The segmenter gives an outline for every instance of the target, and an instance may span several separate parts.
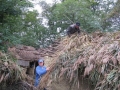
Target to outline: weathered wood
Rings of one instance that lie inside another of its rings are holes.
[[[19,60],[17,60],[17,64],[21,66],[29,67],[29,63],[31,63],[29,61]]]

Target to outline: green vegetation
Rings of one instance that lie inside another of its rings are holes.
[[[61,3],[55,2],[51,5],[48,4],[44,1],[40,2],[40,6],[44,9],[43,10],[42,14],[40,14],[36,11],[35,10],[31,11],[28,9],[33,8],[33,4],[30,2],[26,0],[0,0],[0,49],[3,50],[7,50],[7,47],[19,44],[21,44],[33,46],[37,48],[40,47],[45,47],[51,44],[55,39],[60,37],[66,35],[66,29],[71,23],[76,22],[80,22],[82,30],[87,32],[89,33],[93,32],[97,30],[106,31],[115,31],[120,30],[119,21],[120,23],[120,9],[119,11],[120,0],[115,1],[113,0],[107,0],[109,1],[101,0],[61,0]],[[49,21],[46,24],[42,24],[45,20]]]
[[[87,33],[91,33],[95,31],[110,32],[119,31],[120,29],[120,0],[60,0],[61,2],[62,3],[58,3],[57,1],[52,4],[54,5],[47,4],[44,0],[39,3],[43,10],[41,14],[39,14],[36,9],[32,11],[29,9],[33,8],[33,4],[28,0],[0,0],[0,54],[1,56],[2,54],[1,50],[2,51],[7,51],[8,47],[14,46],[20,44],[32,46],[36,48],[42,47],[46,47],[52,43],[56,39],[66,35],[66,30],[68,26],[69,25],[76,22],[80,22],[81,24],[81,29]],[[107,47],[102,48],[106,42],[107,37],[101,39],[101,32],[100,34],[98,33],[96,40],[95,45],[91,44],[89,44],[95,37],[91,38],[87,35],[83,33],[83,38],[79,37],[75,37],[76,39],[67,38],[67,40],[65,40],[65,44],[68,40],[71,42],[67,44],[66,43],[68,52],[66,52],[61,55],[62,64],[57,64],[62,66],[58,67],[60,72],[62,67],[65,67],[62,72],[61,77],[62,75],[66,75],[66,71],[68,74],[69,80],[74,82],[79,78],[77,77],[72,77],[75,75],[83,75],[83,69],[85,70],[84,75],[84,76],[88,75],[90,80],[97,90],[109,89],[113,89],[116,90],[118,87],[120,83],[119,78],[120,76],[119,67],[118,61],[120,64],[119,58],[120,54],[117,52],[114,52],[120,49],[115,47],[120,47],[117,43],[119,43],[119,35],[115,37],[113,34],[113,39],[111,36],[107,36],[111,38],[107,41],[107,46],[109,43],[112,47],[112,40],[113,42],[116,37],[117,44],[116,41],[114,45],[113,43],[114,48],[106,49]],[[9,57],[6,54],[1,57],[0,55],[0,65],[1,67],[0,73],[1,77],[0,82],[2,82],[0,86],[2,86],[0,88],[4,88],[8,86],[4,84],[8,84],[14,85],[18,84],[18,81],[22,82],[24,87],[24,83],[20,80],[26,78],[23,74],[20,69],[16,64],[14,59]],[[99,56],[103,54],[99,53],[97,54],[95,53],[102,49],[101,48],[104,50],[112,51],[108,53],[108,52],[104,51],[106,57],[101,58],[102,56],[99,59]],[[71,47],[75,47],[75,52],[71,55],[70,51]],[[95,70],[99,68],[99,66],[101,70],[103,75],[102,79],[99,70],[98,72]],[[89,60],[93,57],[89,58],[92,55],[98,57],[97,59]],[[98,49],[96,46],[96,41],[100,47]],[[69,65],[74,65],[73,69],[72,67],[67,67]],[[87,47],[79,48],[77,47],[81,46],[83,46],[82,45]],[[84,51],[76,52],[76,51],[78,50],[82,50]],[[64,64],[64,61],[68,61],[69,62]],[[63,43],[60,45],[65,47]],[[108,55],[113,55],[112,58]],[[84,63],[83,67],[80,66],[82,66],[82,62]],[[101,64],[100,62],[95,62],[101,60]],[[87,59],[89,62],[86,63]],[[93,68],[93,65],[97,65],[95,66]],[[17,86],[16,85],[15,89],[16,90]],[[72,71],[70,70],[75,69]],[[73,42],[75,41],[76,43]],[[110,63],[107,62],[109,61]],[[89,66],[84,66],[87,65]],[[17,77],[12,77],[15,76]]]
[[[45,30],[44,26],[41,25],[41,21],[42,22],[40,18],[36,18],[38,17],[38,12],[34,10],[35,11],[29,11],[29,8],[33,6],[32,3],[29,2],[25,0],[1,0],[0,3],[0,49],[2,50],[6,50],[7,48],[8,47],[14,45],[20,44],[29,45],[36,47],[39,45],[38,42],[39,39],[41,39],[42,32],[46,31]]]

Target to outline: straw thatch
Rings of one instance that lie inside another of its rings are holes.
[[[81,76],[84,78],[88,78],[92,85],[94,86],[95,90],[118,90],[120,85],[120,80],[119,82],[120,74],[120,51],[120,32],[110,33],[105,33],[97,32],[90,35],[84,34],[82,34],[79,36],[74,35],[69,38],[70,37],[64,37],[63,40],[61,40],[59,45],[57,47],[61,48],[55,52],[56,54],[56,56],[52,58],[53,63],[52,63],[49,65],[51,69],[42,79],[39,88],[45,87],[50,77],[50,73],[54,78],[56,78],[66,77],[67,80],[74,85],[77,84],[79,88],[80,85],[78,84],[80,83],[79,78]]]
[[[14,58],[11,58],[11,56],[7,54],[5,54],[1,52],[0,53],[0,90],[38,90],[36,89],[29,83],[30,79],[28,76],[26,76],[25,72],[22,67],[21,69],[14,61]]]
[[[32,61],[33,60],[37,60],[42,57],[44,57],[46,66],[50,67],[50,71],[42,77],[40,84],[38,88],[39,89],[45,88],[47,84],[52,80],[58,80],[58,82],[61,77],[64,77],[68,82],[71,86],[76,85],[77,85],[79,89],[80,85],[80,77],[88,79],[90,83],[94,88],[94,90],[119,90],[120,88],[120,79],[119,81],[120,75],[120,32],[110,33],[106,33],[96,32],[88,35],[82,32],[80,36],[76,35],[72,35],[71,37],[63,37],[60,42],[60,40],[54,42],[51,46],[44,49],[41,48],[37,50],[33,47],[20,45],[16,47],[10,48],[9,49],[9,50],[13,56],[14,55],[17,59],[22,60]],[[11,70],[9,71],[20,73],[17,78],[17,79],[14,76],[15,80],[20,80],[22,77],[20,76],[24,73],[21,74],[16,65],[13,64],[7,60],[7,63],[6,61],[1,61],[0,59],[1,69],[0,78],[0,82],[4,82],[4,78],[8,76],[7,72],[4,70]],[[6,60],[6,55],[2,53],[0,53],[1,57],[5,58],[2,60]],[[30,80],[28,79],[30,78],[26,77],[25,81]],[[14,81],[13,77],[11,77],[13,81],[11,82],[15,82]],[[30,86],[28,83],[26,85]]]
[[[8,48],[8,51],[19,60],[23,60],[30,61],[38,60],[40,57],[41,59],[41,57],[40,53],[36,50],[34,50],[36,49],[30,46],[19,45],[15,47],[12,47]]]
[[[10,54],[11,54],[19,60],[31,61],[35,61],[46,56],[52,57],[53,56],[55,51],[57,51],[57,48],[56,48],[59,43],[55,42],[51,45],[51,47],[44,48],[40,48],[36,50],[35,48],[30,46],[18,45],[15,47],[9,47],[8,50]]]

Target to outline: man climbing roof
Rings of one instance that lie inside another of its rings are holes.
[[[70,25],[67,29],[67,34],[70,38],[71,34],[73,34],[77,32],[79,35],[80,33],[80,24],[81,23],[77,22],[74,24]]]

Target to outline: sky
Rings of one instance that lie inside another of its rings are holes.
[[[41,13],[42,11],[42,9],[39,4],[40,1],[45,1],[49,4],[52,4],[53,2],[53,0],[28,0],[34,4],[34,9],[38,11],[38,13]]]

